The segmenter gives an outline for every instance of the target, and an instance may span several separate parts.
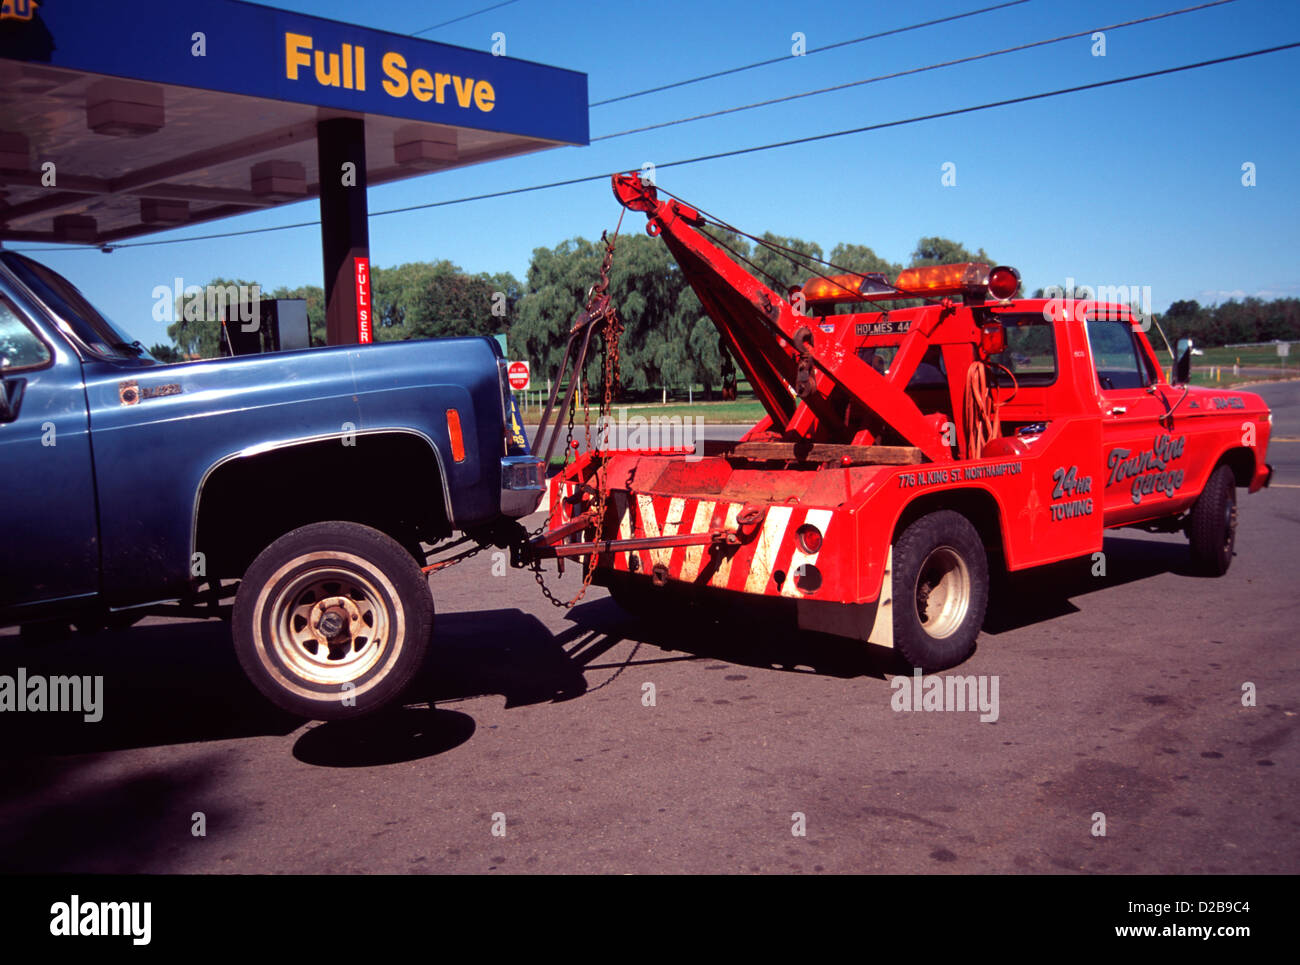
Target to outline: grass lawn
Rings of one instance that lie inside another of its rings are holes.
[[[1276,346],[1271,343],[1258,346],[1231,348],[1223,347],[1203,349],[1203,355],[1193,357],[1193,365],[1215,365],[1230,366],[1239,361],[1242,366],[1254,366],[1281,367],[1284,360],[1276,354]],[[1300,355],[1293,355],[1286,358],[1287,367],[1300,375]]]
[[[657,404],[630,404],[614,403],[613,408],[614,418],[618,420],[639,418],[649,420],[667,418],[701,420],[706,424],[728,424],[751,425],[759,421],[765,414],[762,405],[755,400],[740,400],[735,401]],[[535,406],[522,411],[525,423],[535,424],[540,417],[542,410]],[[575,425],[580,428],[582,424],[582,414],[580,409],[575,419]],[[593,405],[592,414],[593,423],[598,413],[598,408]]]

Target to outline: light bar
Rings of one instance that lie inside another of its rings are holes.
[[[1000,300],[1011,296],[1019,286],[1019,274],[1014,269],[1003,266],[992,268],[986,263],[960,263],[909,268],[902,271],[892,285],[880,274],[844,274],[810,279],[801,290],[807,303],[861,302],[900,299],[913,297],[928,298],[956,295],[984,298],[991,294]]]
[[[899,290],[928,297],[981,292],[987,288],[990,266],[983,263],[960,263],[905,269],[898,277],[894,285]]]
[[[832,302],[861,300],[862,296],[860,291],[864,277],[853,274],[841,274],[833,276],[812,278],[801,289],[806,301],[811,302]]]

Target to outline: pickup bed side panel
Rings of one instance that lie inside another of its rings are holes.
[[[110,605],[128,605],[178,595],[190,585],[191,539],[200,485],[210,468],[233,455],[310,438],[335,437],[383,428],[409,428],[430,437],[438,445],[459,524],[484,510],[481,488],[496,496],[496,488],[483,486],[473,398],[495,387],[496,363],[487,340],[476,338],[327,348],[148,368],[124,375],[122,369],[102,364],[87,365],[86,381],[102,521],[103,594]],[[445,408],[459,406],[466,439],[466,458],[458,465],[449,455]],[[373,492],[346,494],[358,500],[383,498],[383,479],[376,479]],[[487,415],[500,434],[500,397]],[[429,498],[442,502],[445,495],[431,479]],[[382,393],[385,386],[398,388],[391,403]],[[328,480],[304,480],[304,485],[328,485]]]

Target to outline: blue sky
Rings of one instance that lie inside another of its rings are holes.
[[[1062,283],[1149,286],[1156,311],[1179,299],[1219,302],[1235,295],[1300,296],[1300,49],[1123,85],[661,171],[659,184],[755,234],[770,231],[817,241],[828,252],[839,241],[867,244],[890,260],[905,261],[921,236],[945,235],[1019,268],[1028,289]],[[447,258],[471,272],[509,270],[523,280],[533,249],[612,228],[621,210],[602,181],[379,218],[379,210],[618,170],[941,111],[1133,74],[1300,40],[1300,5],[1292,0],[1238,0],[1227,5],[1106,33],[1106,56],[1096,57],[1087,38],[655,131],[417,178],[370,190],[372,263],[382,266]],[[915,0],[910,4],[709,0],[609,6],[566,0],[520,0],[421,37],[487,51],[496,31],[506,34],[507,55],[586,72],[592,101],[789,53],[794,32],[804,33],[809,48],[990,5],[996,0]],[[593,136],[1085,30],[1192,5],[1195,0],[1032,0],[1007,9],[592,109]],[[101,253],[50,248],[37,257],[68,276],[127,330],[147,344],[165,340],[165,325],[151,320],[153,286],[226,277],[278,285],[322,284],[318,227]],[[278,0],[272,5],[404,34],[488,6],[491,1],[358,3],[341,0]],[[164,238],[316,220],[313,201],[155,236]],[[1242,164],[1255,164],[1256,186],[1242,186]],[[946,162],[955,164],[956,186],[940,183]]]

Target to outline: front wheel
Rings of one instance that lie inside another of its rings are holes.
[[[1204,489],[1193,506],[1187,524],[1187,529],[1193,563],[1197,571],[1205,575],[1218,576],[1225,574],[1230,566],[1233,554],[1237,521],[1236,480],[1231,468],[1221,464],[1211,475]]]
[[[911,523],[894,544],[892,571],[894,638],[896,648],[910,665],[927,673],[957,665],[970,656],[983,623],[988,599],[988,560],[983,544],[973,525],[961,514],[946,510],[928,514]]]
[[[432,631],[434,609],[426,578],[413,557],[396,541],[375,529],[351,522],[331,522],[306,525],[279,538],[255,559],[240,584],[233,609],[232,628],[237,656],[250,681],[274,704],[296,715],[317,720],[349,719],[371,713],[398,699],[422,664]]]

